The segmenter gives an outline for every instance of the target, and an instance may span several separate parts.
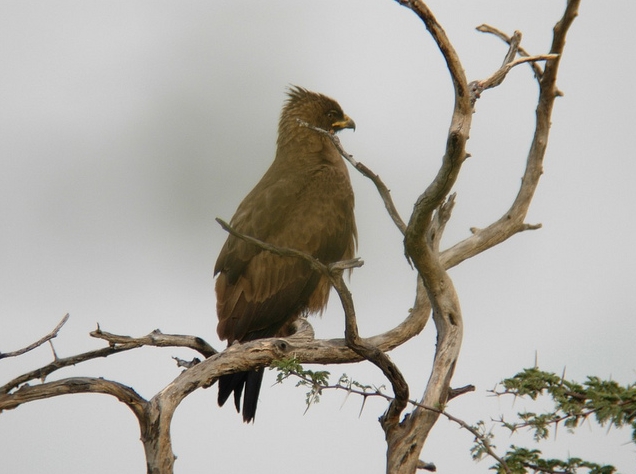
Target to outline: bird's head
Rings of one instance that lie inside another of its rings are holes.
[[[322,94],[312,92],[297,86],[291,86],[288,92],[288,99],[282,112],[281,119],[281,127],[288,120],[296,121],[300,120],[327,131],[336,132],[346,128],[355,129],[355,122],[345,114],[339,104],[334,100]]]

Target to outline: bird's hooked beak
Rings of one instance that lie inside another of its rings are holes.
[[[336,132],[347,128],[352,129],[355,131],[356,126],[354,121],[349,117],[345,114],[343,120],[335,122],[331,125],[332,129]]]

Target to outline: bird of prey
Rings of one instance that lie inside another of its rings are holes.
[[[262,178],[240,204],[230,224],[238,232],[280,247],[295,249],[309,254],[325,264],[353,258],[357,243],[357,233],[354,215],[354,197],[346,164],[329,137],[300,124],[299,120],[332,133],[348,128],[355,129],[355,122],[347,116],[336,101],[324,95],[293,86],[289,90],[280,118],[275,159]],[[291,323],[301,316],[322,311],[327,304],[330,288],[328,279],[310,268],[307,262],[299,258],[278,256],[230,235],[222,248],[215,265],[218,324],[217,331],[220,338],[230,344],[264,338],[289,336]],[[244,390],[242,414],[245,423],[254,419],[263,373],[263,368],[219,377],[218,403],[222,406],[233,392],[236,409],[240,412],[241,397]]]

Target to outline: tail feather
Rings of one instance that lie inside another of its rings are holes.
[[[244,422],[248,423],[254,421],[257,406],[260,389],[263,377],[263,369],[261,368],[256,370],[247,372],[242,372],[221,376],[218,383],[219,387],[218,398],[218,405],[222,407],[232,393],[237,412],[241,412],[241,399],[244,389],[243,406],[242,413]]]

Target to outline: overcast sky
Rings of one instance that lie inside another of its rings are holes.
[[[358,126],[340,135],[346,149],[385,179],[404,219],[440,164],[452,107],[452,89],[441,56],[417,16],[389,0],[299,2],[163,1],[90,2],[60,1],[5,1],[0,3],[0,352],[22,348],[51,330],[67,311],[72,317],[54,344],[62,357],[104,346],[87,335],[99,323],[105,331],[139,336],[159,327],[163,332],[199,335],[218,348],[212,268],[226,235],[213,220],[230,216],[273,159],[279,113],[289,83],[334,96]],[[487,396],[498,381],[534,364],[582,382],[590,374],[627,384],[636,380],[634,236],[636,162],[633,149],[635,65],[630,56],[635,5],[628,2],[584,2],[567,40],[558,83],[565,95],[556,102],[544,173],[527,221],[544,224],[541,230],[524,233],[451,271],[464,310],[465,338],[453,385],[475,384],[477,391],[452,401],[447,410],[471,424],[535,406]],[[177,411],[172,427],[177,473],[384,472],[385,443],[377,419],[386,407],[382,400],[369,400],[360,415],[361,399],[332,391],[303,416],[305,393],[291,382],[273,387],[274,374],[267,372],[255,425],[244,425],[230,406],[216,407],[216,387],[191,394]],[[145,463],[136,420],[125,406],[103,395],[76,395],[28,404],[0,415],[0,473],[145,472]],[[532,132],[537,89],[529,67],[518,67],[498,89],[487,91],[477,104],[468,150],[471,154],[456,185],[457,204],[443,242],[446,247],[468,236],[470,227],[485,227],[507,210],[518,188]],[[405,317],[413,301],[415,276],[403,257],[402,238],[389,219],[372,184],[352,171],[363,265],[350,279],[363,336],[392,328]],[[450,1],[429,2],[457,49],[469,80],[485,78],[499,66],[507,49],[498,39],[474,31],[482,23],[525,34],[522,44],[531,54],[548,52],[552,27],[561,14],[565,1]],[[192,352],[174,349],[144,349],[58,372],[54,378],[76,375],[100,376],[129,384],[148,399],[180,373],[170,357],[192,358]],[[617,465],[623,473],[636,472],[635,449],[628,430],[609,430],[590,422],[573,438],[564,431],[537,447],[553,457],[577,456]],[[440,473],[487,473],[492,460],[474,464],[469,454],[473,436],[444,420],[438,421],[420,458],[436,464]],[[433,326],[391,354],[405,374],[416,397],[422,393],[434,351]],[[43,347],[16,360],[0,360],[0,383],[51,360],[50,349]],[[312,319],[318,338],[342,337],[343,314],[334,297],[323,319]],[[370,364],[330,368],[334,381],[344,371],[363,383],[380,385],[386,382]],[[494,443],[500,448],[529,441],[500,434]]]

